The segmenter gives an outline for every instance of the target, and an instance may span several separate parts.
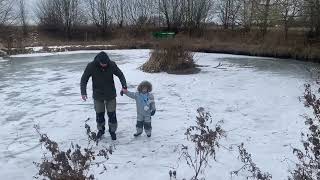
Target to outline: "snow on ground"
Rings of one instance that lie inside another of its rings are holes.
[[[3,62],[8,60],[2,58],[1,56],[0,58],[0,62]]]
[[[88,54],[88,51],[86,50],[82,50],[84,51],[76,51],[60,52],[44,53],[39,53],[27,54],[23,54],[13,55],[10,57],[15,58],[33,57],[40,57],[53,56],[57,56],[62,55],[62,56],[66,55],[79,54]],[[97,53],[101,51],[99,51],[92,51],[92,53]]]
[[[32,57],[40,57],[53,56],[57,56],[61,55],[62,56],[66,55],[81,54],[88,54],[89,52],[92,53],[98,53],[101,51],[95,50],[89,50],[91,51],[85,50],[80,50],[78,51],[74,51],[58,52],[42,53],[23,54],[12,55],[11,57],[14,58]],[[110,51],[112,51],[111,49]]]
[[[86,45],[88,46],[84,46],[87,47],[112,47],[116,45]]]
[[[25,47],[25,49],[30,50],[32,50],[34,52],[38,52],[42,50],[43,50],[43,46],[38,46],[34,47]]]
[[[73,48],[71,47],[77,48],[84,47],[82,48],[98,47],[112,47],[116,45],[84,45],[86,46],[82,45],[68,45],[66,46],[47,46],[46,48],[54,50],[56,50],[68,48]],[[25,47],[26,50],[31,50],[36,53],[41,51],[45,48],[42,46],[36,46],[32,47]],[[36,56],[38,56],[37,54]]]
[[[186,128],[195,123],[196,109],[201,106],[211,112],[214,120],[224,120],[224,127],[228,132],[228,138],[221,143],[226,147],[243,142],[252,154],[255,162],[264,171],[270,172],[276,180],[285,179],[288,175],[288,168],[293,166],[290,162],[293,158],[291,146],[300,146],[300,131],[304,128],[302,115],[306,110],[297,98],[304,92],[303,83],[311,80],[306,68],[316,65],[290,60],[282,60],[230,55],[196,53],[197,64],[203,65],[199,74],[189,75],[150,74],[142,72],[137,69],[149,58],[149,50],[109,50],[110,59],[115,60],[126,76],[130,90],[134,90],[141,80],[148,80],[152,82],[158,111],[152,121],[153,133],[151,139],[144,136],[134,139],[136,117],[135,102],[127,97],[118,97],[117,114],[119,123],[118,132],[118,140],[112,143],[108,133],[99,146],[114,144],[116,149],[107,162],[108,172],[101,175],[97,173],[98,179],[129,179],[133,180],[148,179],[160,180],[168,179],[168,172],[172,167],[177,169],[179,179],[192,177],[192,172],[183,161],[178,161],[179,154],[176,150],[177,144],[188,144],[184,135]],[[65,147],[69,147],[71,141],[85,145],[86,139],[84,125],[86,118],[92,118],[89,122],[91,127],[95,127],[95,115],[91,98],[86,102],[80,101],[79,88],[79,83],[82,72],[88,62],[92,60],[98,51],[80,51],[82,52],[51,53],[46,56],[34,55],[20,55],[12,57],[12,61],[0,62],[0,124],[0,177],[7,179],[31,179],[36,174],[37,170],[31,162],[39,161],[44,151],[38,143],[38,137],[33,128],[33,124],[39,124],[43,132],[47,132],[50,137]],[[217,162],[211,162],[211,167],[207,169],[206,179],[230,179],[230,172],[242,166],[237,159],[237,151],[230,152],[222,147],[217,154]],[[120,82],[115,78],[117,88],[120,89]],[[218,68],[214,68],[220,61],[223,65]],[[87,92],[91,92],[91,84],[89,83]],[[237,177],[233,179],[245,179],[242,177]]]

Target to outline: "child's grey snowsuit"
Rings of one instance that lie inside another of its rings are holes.
[[[155,104],[154,97],[151,93],[145,93],[145,94],[138,92],[131,92],[129,91],[125,94],[129,97],[136,100],[137,114],[137,122],[136,127],[137,129],[137,133],[143,133],[143,127],[147,135],[151,135],[152,128],[151,123],[151,117],[152,112],[155,112],[156,110]]]

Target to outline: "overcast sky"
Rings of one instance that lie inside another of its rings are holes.
[[[38,0],[25,0],[25,1],[27,4],[29,10],[32,10],[33,7],[35,7],[36,3]]]
[[[29,18],[28,17],[29,23],[33,23],[31,24],[35,23],[36,19],[34,13],[34,9],[36,6],[36,4],[38,0],[25,0],[26,4],[27,8],[26,6],[28,14]]]

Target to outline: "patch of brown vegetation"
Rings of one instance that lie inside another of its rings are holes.
[[[194,61],[193,54],[188,48],[179,41],[169,40],[165,40],[156,45],[155,49],[151,53],[150,59],[146,63],[142,65],[141,69],[145,72],[154,73],[161,72],[165,72],[173,74],[193,74],[199,72],[200,70],[196,65]]]
[[[183,44],[188,44],[188,50],[195,52],[216,53],[222,53],[242,55],[269,57],[292,59],[307,61],[320,62],[320,38],[315,38],[310,39],[307,35],[307,30],[293,28],[289,30],[287,40],[281,29],[277,28],[269,28],[268,32],[265,36],[261,36],[261,32],[254,28],[249,31],[245,31],[240,29],[230,30],[224,30],[220,28],[207,28],[202,31],[201,35],[190,35],[188,32],[180,31],[174,40],[183,42]],[[92,29],[85,29],[78,34],[73,40],[65,40],[63,36],[42,31],[34,27],[29,27],[30,34],[26,37],[12,36],[14,39],[10,40],[9,36],[2,37],[1,34],[18,34],[18,29],[10,28],[11,33],[0,33],[0,42],[8,49],[7,54],[33,53],[23,48],[30,46],[74,46],[67,48],[53,50],[49,52],[65,51],[88,50],[128,49],[153,49],[159,44],[159,40],[152,37],[152,32],[160,31],[160,29],[153,28],[145,29],[140,29],[138,34],[136,29],[128,28],[114,28],[106,38],[102,38]],[[113,47],[104,47],[100,45],[114,45]],[[85,47],[88,45],[98,45],[100,46]]]

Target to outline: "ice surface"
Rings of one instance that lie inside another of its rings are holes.
[[[194,124],[197,108],[201,106],[209,110],[215,120],[224,120],[224,127],[228,132],[228,138],[221,143],[228,148],[232,144],[244,142],[256,163],[262,170],[272,173],[274,179],[286,179],[290,165],[286,159],[295,160],[290,146],[300,146],[300,131],[304,129],[303,120],[301,116],[306,110],[297,98],[303,94],[303,84],[312,80],[306,68],[316,65],[290,60],[283,60],[219,54],[212,54],[196,53],[197,64],[202,65],[200,74],[188,75],[170,75],[165,73],[151,74],[141,72],[138,68],[149,58],[149,50],[112,50],[106,51],[122,70],[126,76],[130,90],[134,90],[141,80],[150,80],[154,86],[154,93],[158,110],[152,121],[153,129],[152,137],[148,138],[144,135],[136,139],[132,137],[135,130],[136,114],[134,101],[126,97],[118,97],[117,114],[119,123],[118,134],[118,139],[115,143],[116,149],[107,162],[108,172],[102,175],[96,174],[99,179],[128,179],[132,180],[151,179],[159,180],[168,179],[168,172],[172,167],[177,169],[179,179],[191,177],[192,171],[182,162],[177,161],[179,155],[176,151],[177,144],[188,144],[183,134],[189,125]],[[92,60],[98,51],[80,51],[76,52],[38,54],[13,56],[10,61],[0,61],[0,171],[0,177],[7,179],[31,179],[36,174],[37,170],[32,162],[41,160],[41,155],[44,151],[39,144],[38,137],[33,128],[33,124],[39,124],[43,132],[47,132],[50,137],[65,147],[69,147],[71,141],[85,145],[86,138],[84,124],[86,118],[91,118],[90,125],[95,129],[95,114],[91,97],[87,102],[80,101],[79,83],[82,72],[88,62]],[[212,167],[207,168],[206,179],[230,179],[230,171],[235,170],[241,166],[237,159],[237,151],[230,152],[222,147],[217,154],[217,162],[211,162]],[[107,133],[101,145],[108,145],[112,141]],[[115,77],[116,86],[119,92],[121,85]],[[218,68],[214,68],[220,61],[223,65]],[[87,92],[91,92],[91,84],[89,83]],[[245,179],[242,177],[237,177],[233,179]]]

